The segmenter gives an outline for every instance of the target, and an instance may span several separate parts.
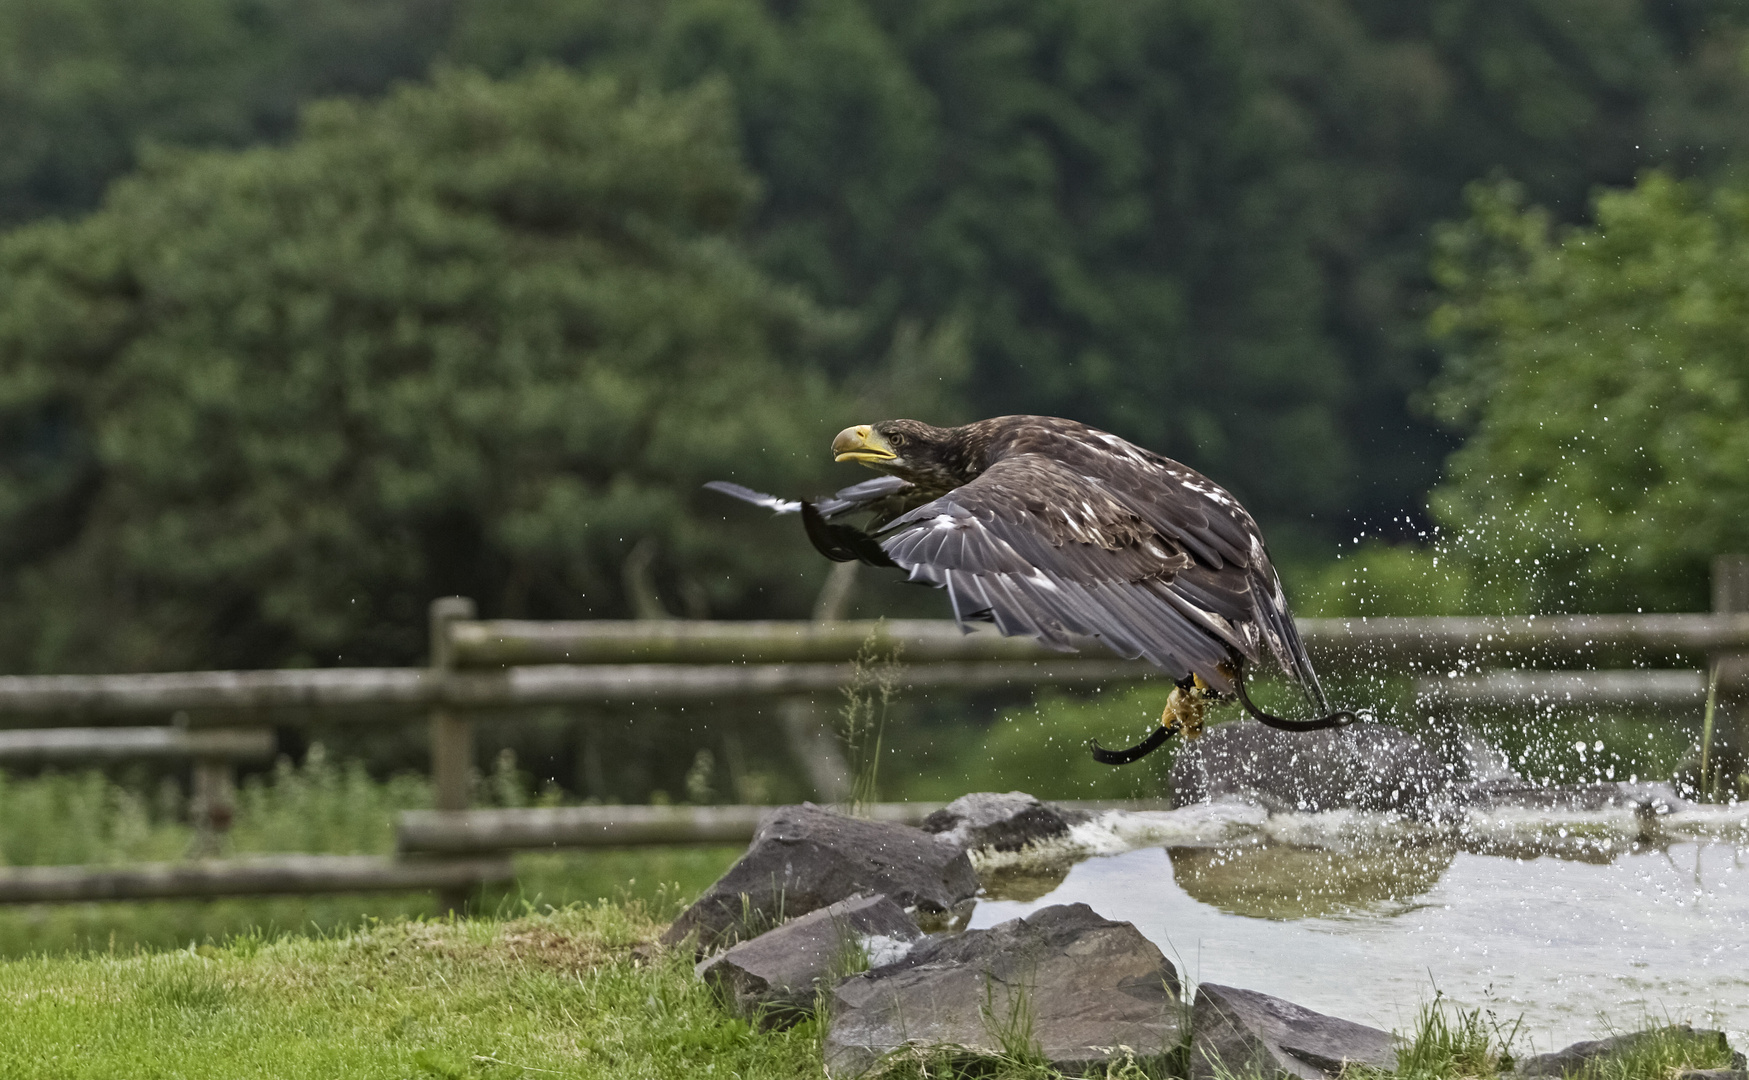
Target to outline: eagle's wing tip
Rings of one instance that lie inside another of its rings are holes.
[[[786,500],[728,481],[717,480],[706,482],[702,486],[706,489],[718,492],[751,504],[767,508],[778,514],[795,513],[799,511],[802,505],[800,501]]]

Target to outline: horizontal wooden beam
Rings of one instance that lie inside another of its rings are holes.
[[[759,822],[775,808],[755,805],[697,806],[654,806],[634,805],[451,811],[409,811],[401,813],[398,831],[398,849],[406,853],[452,855],[490,852],[568,848],[662,845],[744,844],[752,838]],[[917,826],[942,803],[899,803],[871,806],[869,817]]]
[[[231,761],[262,761],[272,759],[276,750],[275,732],[267,728],[107,727],[0,730],[0,762],[35,762],[133,760],[138,759],[221,759]]]
[[[965,635],[949,620],[850,621],[834,623],[692,621],[682,620],[535,622],[501,620],[452,623],[450,629],[455,660],[461,666],[485,667],[556,663],[572,664],[846,662],[870,647],[877,653],[895,651],[902,662],[1060,659],[1065,656],[1024,638],[1004,638],[985,626]],[[1523,663],[1551,661],[1588,667],[1625,658],[1643,664],[1681,663],[1700,668],[1711,653],[1749,652],[1749,614],[1299,619],[1299,630],[1316,662],[1334,665],[1376,660],[1430,664],[1459,660]],[[1083,655],[1096,658],[1105,651],[1097,641],[1081,642]]]
[[[804,624],[661,622],[590,624],[459,623],[460,632],[493,627],[495,656],[534,658],[569,642],[577,662],[448,671],[428,668],[354,668],[71,676],[0,676],[0,716],[122,722],[183,712],[195,725],[409,718],[420,710],[441,707],[484,710],[541,705],[713,700],[836,691],[854,678],[853,657],[874,624],[838,624],[853,630],[833,636]],[[1315,660],[1329,674],[1357,667],[1443,675],[1460,663],[1476,666],[1591,666],[1665,664],[1704,667],[1711,656],[1749,652],[1749,613],[1493,618],[1303,620],[1302,630]],[[901,643],[900,687],[969,689],[1110,683],[1154,675],[1146,663],[1113,658],[1097,645],[1081,656],[1050,652],[1025,639],[1004,639],[985,632],[962,636],[950,622],[885,623],[890,640]],[[609,663],[611,657],[659,655],[670,658],[661,662]],[[731,642],[749,662],[718,662]],[[519,626],[541,627],[538,633],[522,639],[511,632]],[[836,661],[802,658],[843,653]],[[455,647],[466,654],[465,633]]]
[[[540,622],[511,620],[458,621],[449,625],[453,662],[462,667],[505,667],[536,664],[622,664],[655,663],[692,664],[822,663],[852,661],[866,650],[872,657],[896,654],[903,662],[1023,660],[1064,657],[1026,638],[1004,638],[992,628],[979,626],[969,635],[949,620],[868,620],[824,622],[668,620]],[[1105,652],[1096,641],[1089,641],[1096,657]]]
[[[778,807],[755,805],[692,806],[645,806],[637,805],[442,811],[406,811],[399,816],[398,848],[405,853],[456,855],[493,852],[652,845],[743,844],[751,840],[761,819]],[[945,804],[921,802],[871,804],[863,810],[869,819],[916,825]],[[1169,808],[1165,800],[1129,800],[1125,801],[1059,801],[1052,805],[1089,810],[1156,810]]]
[[[278,855],[236,859],[110,866],[48,866],[0,868],[0,903],[20,903],[193,898],[466,888],[513,878],[512,863],[506,858],[440,859],[404,859],[373,856],[317,855]]]
[[[1459,663],[1495,667],[1559,666],[1592,669],[1614,667],[1706,667],[1711,656],[1749,652],[1749,614],[1714,614],[1710,613],[1485,617],[1441,617],[1299,620],[1300,631],[1314,660],[1328,669],[1372,663],[1411,669]]]
[[[545,665],[486,671],[443,672],[431,669],[337,669],[76,676],[0,676],[0,717],[64,717],[70,720],[120,719],[182,712],[196,725],[251,720],[291,724],[321,720],[375,722],[390,717],[417,718],[416,710],[440,706],[485,710],[543,705],[736,699],[836,691],[856,678],[855,665],[794,663],[754,665],[711,664]],[[964,662],[905,665],[896,673],[899,688],[949,687],[970,689],[1047,684],[1095,684],[1148,677],[1155,672],[1142,662],[1111,659],[1064,659],[1051,654],[1051,660]]]
[[[0,716],[57,716],[73,721],[207,713],[266,720],[324,710],[356,711],[416,707],[434,700],[441,692],[432,672],[423,668],[337,668],[248,671],[218,671],[93,675],[0,676]]]
[[[1588,672],[1548,671],[1503,671],[1456,679],[1427,679],[1416,682],[1418,699],[1440,706],[1588,707],[1603,706],[1639,707],[1658,706],[1699,706],[1706,698],[1706,676],[1700,671],[1658,670],[1629,670]]]

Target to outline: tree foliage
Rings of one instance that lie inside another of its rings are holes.
[[[1439,275],[1447,297],[1435,320],[1452,345],[1451,361],[1433,399],[1444,417],[1471,432],[1434,504],[1441,517],[1470,537],[1464,549],[1496,578],[1511,576],[1531,609],[1705,608],[1709,559],[1720,552],[1749,550],[1749,192],[1730,186],[1712,189],[1653,173],[1635,187],[1599,194],[1592,226],[1556,227],[1547,211],[1525,204],[1522,190],[1506,183],[1475,188],[1471,219],[1442,235]]]
[[[760,266],[858,320],[851,346],[836,353],[838,375],[928,383],[944,389],[926,419],[1038,410],[1093,421],[1205,468],[1247,498],[1282,546],[1307,522],[1328,541],[1351,520],[1380,522],[1417,508],[1452,443],[1408,407],[1436,365],[1425,338],[1427,240],[1436,221],[1461,213],[1464,184],[1501,169],[1564,220],[1579,220],[1593,184],[1624,184],[1649,165],[1705,173],[1749,151],[1749,102],[1740,63],[1745,15],[1735,0],[1606,0],[1584,9],[1520,0],[303,0],[144,0],[29,0],[0,8],[0,202],[12,216],[81,209],[132,162],[142,140],[209,145],[283,136],[298,100],[338,90],[371,94],[438,61],[504,74],[547,60],[673,89],[715,80],[730,88],[737,136],[764,189],[749,234]]]
[[[396,79],[421,77],[440,48],[450,22],[451,0],[43,0],[12,0],[0,9],[0,223],[86,210],[97,204],[108,182],[134,168],[141,150],[154,142],[188,146],[234,146],[292,135],[300,106],[314,98],[343,93],[380,93]]]
[[[799,605],[796,559],[772,559],[766,531],[738,533],[697,495],[700,481],[725,474],[786,489],[818,482],[814,465],[843,411],[809,358],[833,327],[808,302],[758,272],[731,241],[756,185],[740,164],[722,94],[708,87],[668,96],[543,69],[504,83],[454,72],[371,105],[337,101],[311,108],[296,139],[281,149],[158,154],[83,221],[30,226],[0,241],[0,420],[12,447],[0,489],[10,664],[42,669],[415,660],[422,651],[422,609],[430,597],[456,591],[478,598],[488,613],[545,617],[625,614],[619,567],[637,540],[660,538],[657,569],[670,603],[704,609]]]
[[[1328,541],[1347,518],[1382,519],[1417,509],[1451,444],[1407,407],[1434,367],[1424,334],[1427,240],[1434,222],[1460,212],[1462,185],[1497,168],[1527,178],[1535,197],[1577,216],[1591,184],[1629,182],[1638,167],[1666,161],[1701,170],[1749,150],[1738,7],[1707,2],[1672,10],[1621,0],[1572,18],[1557,7],[1506,0],[1428,0],[1412,3],[1161,0],[667,0],[527,0],[462,9],[450,54],[494,69],[555,52],[576,63],[613,65],[675,86],[717,76],[733,85],[751,162],[770,187],[755,232],[763,264],[864,317],[864,356],[875,354],[896,325],[958,326],[972,355],[966,408],[977,415],[1036,410],[1087,419],[1190,462],[1231,485],[1260,515],[1279,545],[1313,521]]]

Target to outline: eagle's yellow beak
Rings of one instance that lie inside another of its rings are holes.
[[[865,463],[878,463],[896,459],[898,455],[881,435],[868,425],[857,425],[845,429],[836,436],[832,445],[835,462],[855,461]]]

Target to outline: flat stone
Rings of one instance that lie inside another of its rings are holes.
[[[776,808],[761,823],[746,854],[670,926],[661,939],[664,945],[676,945],[695,933],[701,953],[754,937],[787,920],[861,894],[884,895],[923,920],[945,920],[967,909],[979,885],[966,853],[919,829],[904,825],[853,818],[809,804]]]
[[[1727,1052],[1731,1049],[1723,1032],[1707,1029],[1694,1029],[1686,1025],[1672,1025],[1666,1027],[1624,1034],[1603,1039],[1578,1042],[1558,1051],[1526,1058],[1518,1063],[1516,1071],[1523,1076],[1562,1076],[1579,1071],[1594,1059],[1633,1052],[1639,1044],[1647,1041],[1672,1038],[1694,1041],[1696,1051]],[[1740,1070],[1744,1064],[1742,1055],[1732,1053],[1733,1065]],[[1733,1070],[1693,1070],[1694,1073],[1728,1073]]]
[[[1169,793],[1174,807],[1232,798],[1263,807],[1273,813],[1352,809],[1396,812],[1419,819],[1440,816],[1453,804],[1453,770],[1415,737],[1388,724],[1364,723],[1331,730],[1297,733],[1279,731],[1248,719],[1215,726],[1204,736],[1181,747],[1168,775]]]
[[[1090,813],[1046,803],[1026,793],[1015,791],[1006,793],[976,793],[963,796],[928,816],[921,825],[923,829],[968,850],[986,849],[1002,852],[1014,852],[1034,844],[1065,836],[1072,826],[1091,819]]]
[[[1291,1002],[1255,991],[1204,983],[1198,985],[1193,1013],[1189,1071],[1191,1080],[1254,1076],[1267,1080],[1295,1077],[1305,1080],[1326,1080],[1339,1074],[1345,1064],[1360,1064],[1391,1072],[1397,1069],[1397,1040],[1388,1032],[1309,1010]]]
[[[874,895],[841,901],[799,917],[753,939],[742,942],[698,964],[696,970],[738,1016],[768,1026],[783,1026],[812,1015],[819,991],[857,968],[895,962],[923,935],[914,921],[889,897]]]
[[[991,928],[926,940],[900,961],[844,980],[833,991],[825,1050],[826,1067],[833,1077],[860,1076],[892,1053],[937,1051],[972,1056],[993,1056],[1021,1048],[1038,1053],[1067,1075],[1105,1074],[1105,1064],[1132,1056],[1141,1062],[1160,1058],[1179,1045],[1183,1012],[1176,973],[1157,948],[1128,923],[1103,919],[1085,904],[1055,905]]]

